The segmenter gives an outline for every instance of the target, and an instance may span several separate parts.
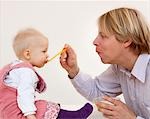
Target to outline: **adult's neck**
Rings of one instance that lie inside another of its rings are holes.
[[[135,53],[130,53],[132,52],[125,54],[124,54],[120,60],[120,62],[118,64],[122,66],[128,70],[131,71],[132,70],[139,55]]]

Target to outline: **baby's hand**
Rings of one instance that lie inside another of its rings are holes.
[[[27,115],[26,118],[29,119],[36,119],[36,116],[32,114],[33,115]]]

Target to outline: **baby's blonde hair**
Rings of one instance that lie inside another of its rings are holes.
[[[43,39],[47,39],[47,37],[45,37],[42,33],[35,29],[31,28],[27,28],[27,29],[22,30],[18,32],[14,39],[13,44],[13,48],[17,57],[21,57],[22,56],[22,52],[26,49],[28,48],[33,44],[34,44],[38,43],[38,39],[43,38]]]
[[[132,40],[131,48],[137,53],[150,53],[150,29],[148,25],[143,18],[140,12],[134,9],[128,8],[117,8],[119,9],[115,9],[108,12],[99,17],[98,23],[100,31],[102,31],[108,35],[110,35],[114,34],[116,38],[119,42],[124,42],[130,40],[128,39]]]

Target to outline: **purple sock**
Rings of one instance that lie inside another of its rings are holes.
[[[92,113],[93,109],[92,105],[88,103],[86,103],[82,108],[76,111],[70,111],[62,109],[61,108],[59,114],[57,118],[60,119],[85,119]]]

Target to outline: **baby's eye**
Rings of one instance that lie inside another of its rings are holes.
[[[48,51],[45,50],[41,52],[45,53]]]

